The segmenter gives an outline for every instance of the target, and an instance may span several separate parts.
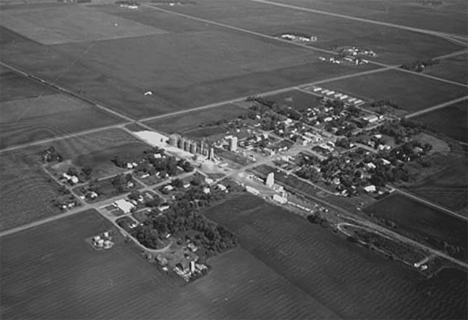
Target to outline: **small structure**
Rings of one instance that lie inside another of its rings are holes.
[[[287,199],[286,198],[276,194],[275,193],[272,197],[273,200],[281,204],[285,204],[287,203]]]
[[[230,147],[230,151],[234,152],[235,150],[236,152],[237,148],[238,138],[234,136],[231,138]]]
[[[271,188],[274,184],[274,172],[270,172],[267,176],[266,180],[265,181],[265,185]]]
[[[260,194],[259,190],[256,189],[252,187],[248,186],[246,186],[246,191],[250,193],[255,195],[259,195]]]
[[[113,205],[117,208],[124,212],[125,214],[130,213],[130,212],[135,206],[130,202],[124,199],[120,199],[116,201],[115,201]]]
[[[364,190],[368,193],[375,192],[377,191],[375,185],[370,185],[365,187],[364,186]]]

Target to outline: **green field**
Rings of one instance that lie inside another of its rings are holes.
[[[351,80],[347,79],[323,83],[321,86],[325,88],[334,90],[338,92],[359,97],[360,99],[379,100],[391,100],[410,112],[413,112],[464,96],[467,91],[465,87],[442,82],[397,70],[391,70],[355,77]]]
[[[184,134],[190,131],[200,128],[200,125],[205,125],[211,122],[234,119],[249,111],[245,108],[232,104],[228,104],[221,106],[198,111],[189,112],[178,115],[166,117],[146,122],[144,123],[157,130],[170,134],[175,133]]]
[[[131,244],[119,244],[109,250],[96,251],[84,239],[108,230],[111,226],[109,222],[94,211],[88,211],[32,229],[1,238],[0,266],[2,271],[0,277],[2,307],[0,315],[3,319],[118,319],[284,319],[337,318],[335,314],[299,289],[247,252],[239,248],[209,260],[212,270],[208,275],[184,287],[175,286],[167,276],[142,258],[138,250]]]
[[[393,221],[398,225],[395,231],[404,235],[422,242],[439,249],[443,249],[439,245],[435,245],[433,240],[443,241],[466,249],[468,240],[466,231],[468,227],[466,221],[440,211],[437,209],[421,203],[400,194],[393,194],[388,197],[364,209],[367,214],[372,214],[377,218],[382,218]]]
[[[436,279],[428,281],[417,281],[414,271],[408,270],[371,252],[345,241],[330,231],[309,223],[304,219],[280,208],[266,203],[261,199],[246,195],[228,201],[207,211],[207,216],[234,232],[239,239],[241,246],[316,300],[324,304],[342,318],[349,319],[358,319],[459,318],[466,314],[467,308],[465,297],[467,288],[466,275],[460,279],[453,279],[442,282]],[[452,299],[459,294],[464,297]]]
[[[425,70],[423,73],[434,76],[450,80],[466,85],[468,82],[468,68],[466,67],[468,63],[468,55],[466,54],[440,60],[439,65],[434,65]]]
[[[427,113],[416,118],[417,120],[421,121],[429,128],[445,135],[449,137],[468,144],[468,112],[467,105],[468,101],[463,101],[444,108],[433,111],[434,112]]]
[[[300,10],[287,8],[259,2],[246,0],[218,1],[214,3],[208,0],[203,0],[194,5],[166,7],[164,9],[174,11],[244,29],[272,36],[282,33],[291,32],[303,32],[317,37],[317,41],[311,44],[315,47],[328,50],[337,46],[355,46],[373,49],[379,56],[370,59],[382,62],[396,64],[419,58],[426,58],[435,57],[455,51],[463,47],[440,38],[420,33],[352,20]],[[466,23],[466,16],[462,22]]]
[[[20,99],[0,103],[0,112],[2,116],[0,120],[0,148],[5,148],[16,145],[63,135],[116,124],[123,121],[119,118],[78,99],[62,94],[51,94],[34,98]]]

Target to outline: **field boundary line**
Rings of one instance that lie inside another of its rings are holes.
[[[155,10],[198,21],[218,26],[224,28],[231,29],[240,32],[251,34],[260,37],[279,42],[286,43],[290,45],[310,50],[315,51],[336,55],[335,51],[320,48],[287,40],[254,31],[233,26],[219,22],[214,21],[174,11],[164,9],[146,4],[142,4],[142,6]],[[433,76],[410,70],[400,68],[400,64],[396,65],[390,65],[383,63],[375,61],[368,59],[369,63],[377,66],[394,69],[401,72],[404,72],[418,76],[423,77],[429,78],[434,80],[452,84],[453,85],[460,86],[468,88],[468,84],[464,84],[449,80]],[[262,0],[249,0],[252,1],[264,1]]]
[[[412,113],[405,116],[403,117],[407,119],[419,116],[440,109],[447,107],[449,107],[454,104],[460,102],[467,100],[468,100],[468,95],[449,101],[430,107]]]

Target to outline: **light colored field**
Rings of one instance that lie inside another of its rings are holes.
[[[3,238],[0,254],[1,271],[0,278],[2,306],[0,316],[4,319],[214,319],[321,319],[338,318],[335,314],[300,290],[243,249],[235,249],[209,261],[213,268],[207,276],[183,287],[177,287],[163,273],[143,259],[135,246],[122,244],[105,251],[95,251],[84,239],[110,229],[110,223],[95,212],[90,211]]]
[[[3,148],[20,144],[72,133],[119,123],[122,120],[112,115],[78,99],[62,94],[50,94],[43,96],[39,95],[39,97],[0,102],[0,148]]]
[[[408,111],[418,111],[448,101],[465,96],[467,92],[466,88],[464,87],[442,82],[428,78],[422,77],[397,70],[390,70],[377,73],[356,77],[352,79],[341,80],[323,83],[322,87],[364,99],[373,100],[389,100],[393,101]]]
[[[41,8],[4,10],[0,12],[0,20],[1,25],[11,29],[16,32],[40,43],[47,45],[73,42],[94,41],[159,34],[167,33],[166,31],[145,25],[126,19],[114,16],[86,7],[73,5]]]

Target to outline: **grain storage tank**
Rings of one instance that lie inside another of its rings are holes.
[[[189,140],[185,140],[184,145],[184,150],[188,152],[190,151],[190,149],[191,141]]]
[[[172,146],[177,147],[178,145],[178,143],[181,137],[177,134],[175,133],[171,135],[170,135],[167,143]]]
[[[184,149],[185,144],[186,140],[184,137],[181,137],[181,138],[178,142],[177,146],[179,147],[177,148]]]
[[[196,154],[197,152],[197,142],[193,141],[190,146],[190,151],[192,154]]]

